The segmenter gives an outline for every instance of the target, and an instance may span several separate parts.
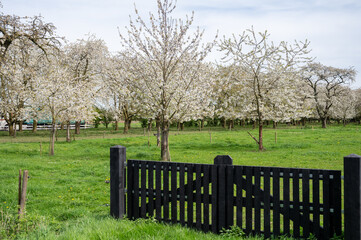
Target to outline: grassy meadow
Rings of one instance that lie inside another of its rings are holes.
[[[109,148],[117,144],[127,147],[127,159],[160,160],[160,150],[156,145],[156,137],[152,134],[146,135],[138,123],[134,123],[128,134],[104,128],[81,130],[81,134],[75,136],[75,140],[70,143],[65,142],[65,131],[59,131],[55,149],[55,156],[48,156],[50,131],[39,131],[34,134],[29,131],[18,132],[16,138],[9,137],[7,132],[0,131],[0,239],[135,239],[214,239],[231,237],[236,234],[221,235],[205,234],[177,226],[168,226],[149,220],[127,221],[129,220],[117,221],[109,217],[109,153]],[[343,157],[352,153],[361,155],[361,125],[350,125],[346,127],[335,125],[323,130],[319,125],[295,126],[279,126],[277,130],[267,126],[264,131],[264,141],[265,151],[259,153],[256,143],[246,132],[248,131],[257,136],[257,129],[238,127],[231,131],[218,127],[206,128],[201,131],[191,127],[179,132],[173,128],[170,137],[170,149],[172,162],[212,163],[216,155],[230,155],[236,165],[273,166],[343,170]],[[29,177],[27,196],[26,217],[19,223],[16,217],[17,210],[18,178],[19,169],[29,169]],[[277,142],[275,142],[275,132],[277,132]]]

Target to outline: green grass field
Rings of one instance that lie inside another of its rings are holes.
[[[17,138],[8,137],[6,132],[0,132],[0,238],[55,239],[160,239],[170,238],[179,239],[216,239],[225,237],[201,233],[175,226],[167,226],[149,221],[119,221],[109,218],[109,184],[105,182],[109,177],[109,148],[117,144],[127,147],[127,159],[160,160],[160,150],[156,145],[156,138],[151,134],[149,147],[147,138],[138,124],[134,124],[129,134],[125,135],[118,131],[103,128],[82,130],[72,143],[65,142],[65,131],[60,131],[55,148],[55,156],[48,156],[49,131],[39,131],[35,134],[27,131],[17,133]],[[270,127],[264,130],[264,145],[267,151],[259,152],[256,143],[247,133],[250,129],[238,127],[232,131],[216,128],[211,130],[212,142],[208,128],[200,132],[195,128],[188,128],[184,131],[179,132],[174,129],[170,136],[170,151],[173,162],[213,163],[214,156],[227,154],[232,157],[235,165],[276,166],[343,170],[343,157],[352,153],[361,154],[361,125],[333,126],[323,130],[318,125],[313,127],[289,126],[280,126],[277,130],[277,143],[275,143],[275,130]],[[30,176],[27,195],[26,218],[20,223],[16,222],[18,186],[18,169],[28,169]],[[251,131],[253,135],[257,134],[256,129]]]

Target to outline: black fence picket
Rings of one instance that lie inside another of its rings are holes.
[[[131,219],[153,217],[161,221],[181,224],[207,232],[211,231],[218,233],[224,228],[237,225],[247,234],[262,234],[267,238],[273,236],[286,235],[298,238],[308,238],[311,234],[320,239],[328,239],[335,235],[342,235],[341,202],[341,171],[268,167],[238,166],[233,165],[223,155],[213,164],[172,163],[136,160],[128,160],[126,169],[127,173],[127,217]]]

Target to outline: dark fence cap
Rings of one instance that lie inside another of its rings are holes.
[[[112,148],[125,148],[125,147],[120,145],[116,145],[116,146],[109,147]]]
[[[228,155],[219,155],[215,157],[214,162],[215,165],[233,165],[233,159]]]
[[[347,158],[361,158],[361,156],[360,156],[356,154],[351,154],[347,156],[344,157]]]

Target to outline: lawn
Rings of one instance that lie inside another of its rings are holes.
[[[134,125],[129,134],[125,135],[121,132],[103,128],[82,130],[72,143],[65,142],[65,131],[60,131],[55,148],[55,156],[51,157],[47,155],[49,136],[49,131],[39,131],[35,134],[27,131],[19,132],[16,138],[8,137],[6,132],[0,132],[0,220],[0,238],[17,238],[72,239],[76,236],[80,239],[128,239],[149,238],[162,239],[166,238],[215,239],[216,235],[199,233],[176,226],[171,227],[149,221],[116,221],[108,217],[109,209],[109,148],[117,144],[127,147],[127,159],[160,160],[160,150],[156,145],[156,138],[152,135],[148,137],[138,123]],[[254,141],[247,133],[257,134],[256,130],[239,127],[232,131],[216,128],[199,131],[195,128],[188,128],[184,131],[172,130],[170,137],[170,149],[172,162],[212,163],[215,156],[228,154],[232,157],[235,165],[276,166],[343,170],[343,157],[352,153],[361,154],[361,125],[333,126],[322,130],[318,125],[313,127],[289,126],[280,126],[277,130],[277,144],[275,140],[275,130],[270,127],[264,130],[264,152],[259,152]],[[20,223],[20,229],[16,229],[15,214],[17,212],[18,174],[19,169],[28,169],[30,174],[27,196],[27,214],[25,220]],[[147,145],[150,138],[150,146]]]

